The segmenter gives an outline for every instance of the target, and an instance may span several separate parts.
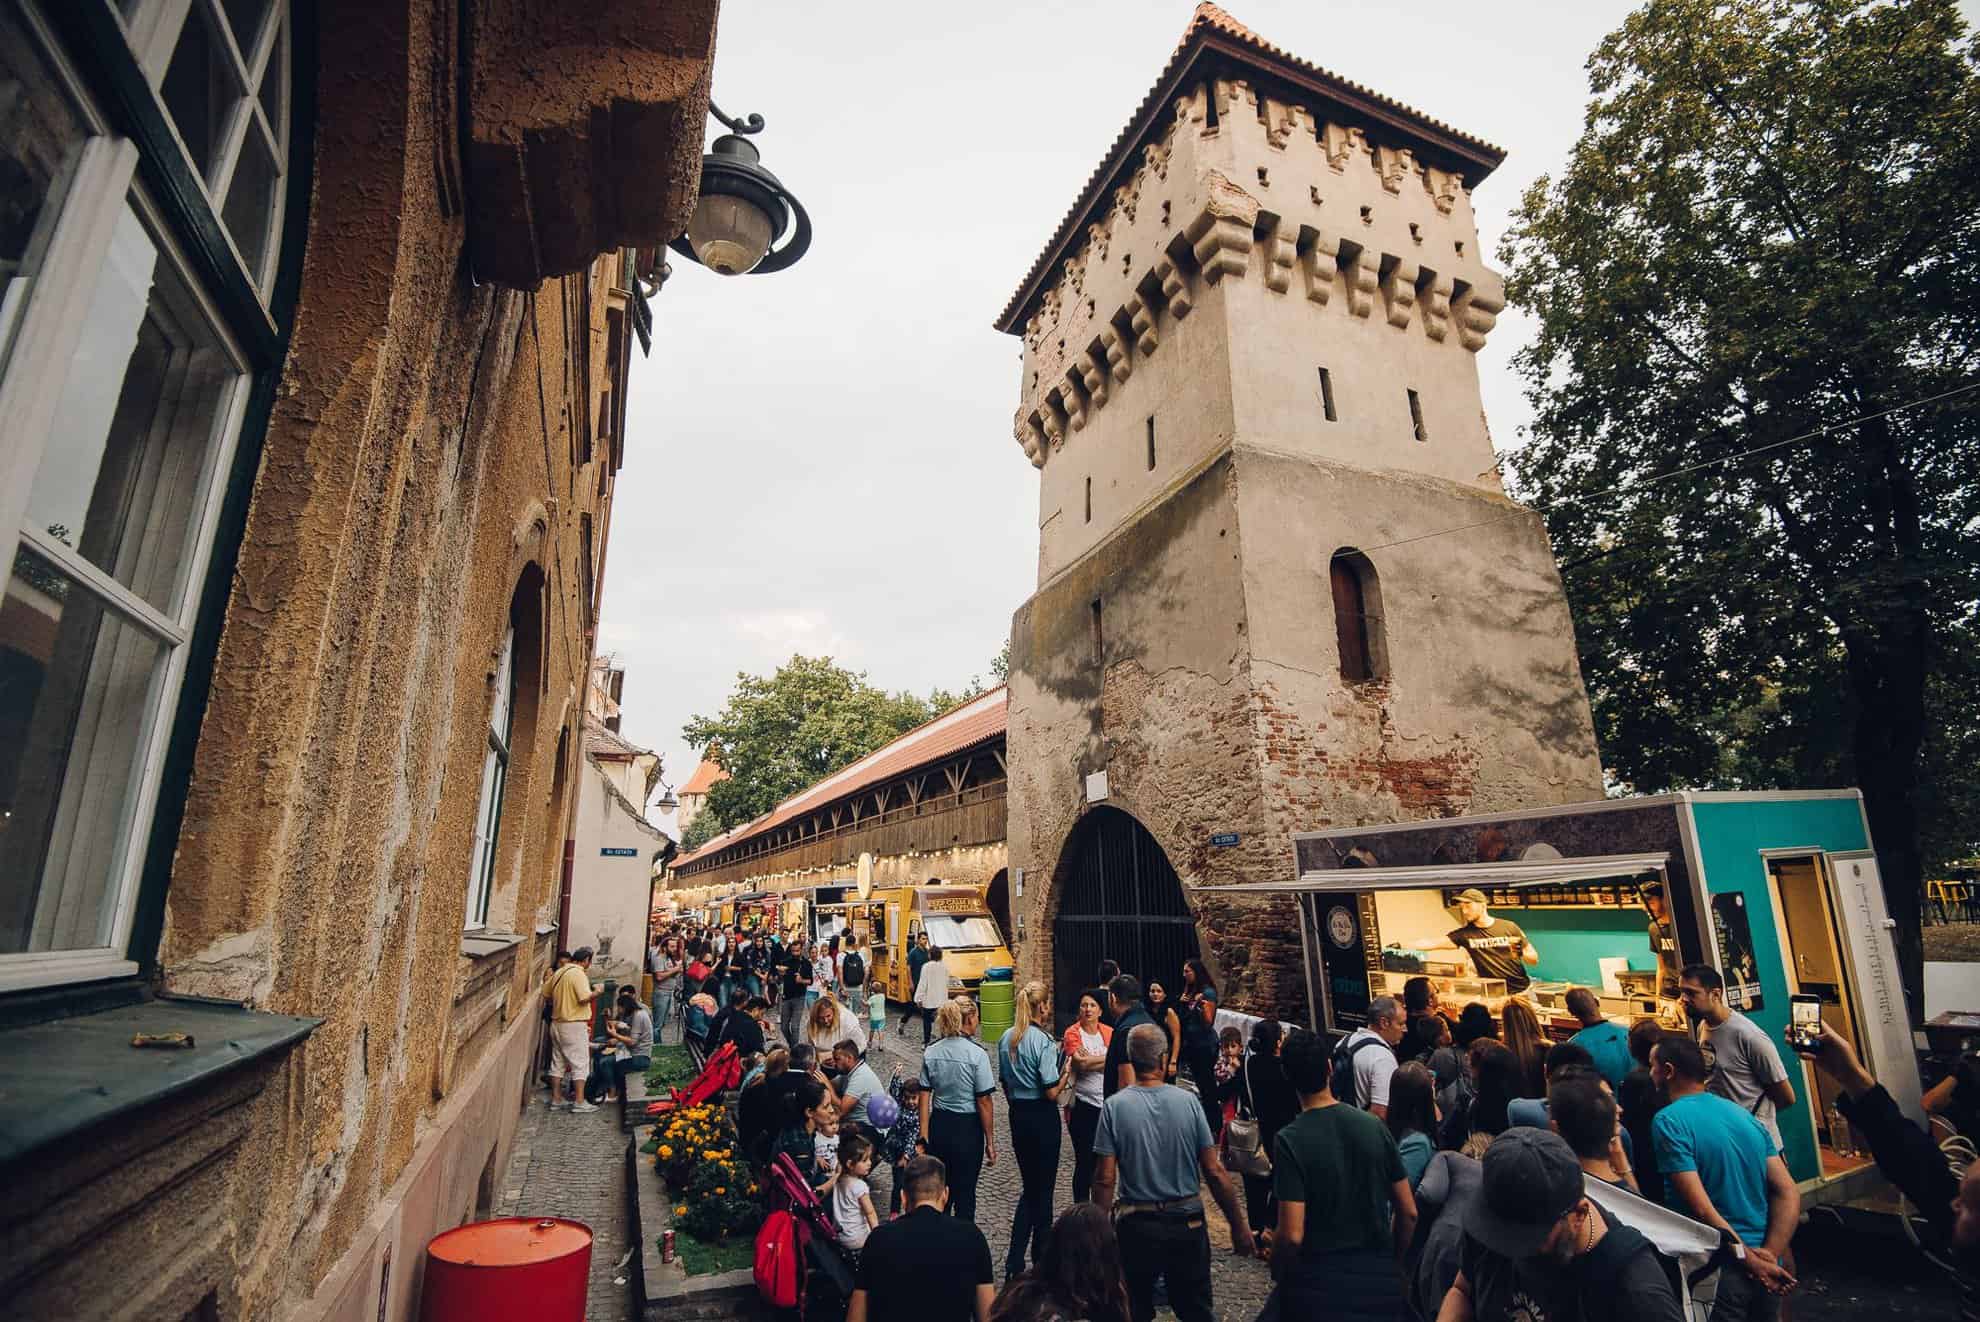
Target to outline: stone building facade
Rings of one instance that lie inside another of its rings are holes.
[[[0,531],[16,548],[0,629],[0,784],[9,823],[0,838],[0,1097],[0,1293],[20,1318],[408,1318],[417,1314],[425,1240],[489,1207],[535,1072],[538,991],[560,935],[582,724],[643,268],[683,228],[696,197],[717,3],[396,0],[359,6],[147,0],[0,0],[8,208],[0,340]],[[136,1034],[190,1036],[180,1049],[134,1050]]]
[[[1474,360],[1504,303],[1501,278],[1483,264],[1469,193],[1502,159],[1499,150],[1275,48],[1208,4],[1199,7],[1175,54],[997,323],[1025,347],[1016,439],[1040,475],[1039,588],[1013,617],[1009,724],[1011,865],[1029,875],[1024,970],[1061,981],[1091,974],[1062,947],[1078,931],[1068,896],[1098,890],[1102,830],[1079,825],[1103,804],[1142,885],[1197,887],[1291,876],[1293,831],[1600,798],[1602,780],[1566,602],[1542,522],[1501,490]],[[1189,930],[1235,1004],[1305,1017],[1293,910],[1188,889],[1188,909],[1138,909]]]

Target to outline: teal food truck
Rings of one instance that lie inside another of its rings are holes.
[[[1560,1000],[1576,984],[1598,991],[1605,1015],[1626,1027],[1645,1018],[1684,1023],[1674,990],[1678,968],[1703,961],[1721,970],[1729,1004],[1759,1025],[1780,1048],[1796,1098],[1777,1118],[1787,1162],[1810,1202],[1843,1202],[1875,1187],[1875,1172],[1833,1115],[1834,1087],[1784,1045],[1792,995],[1819,995],[1823,1020],[1849,1039],[1908,1115],[1922,1120],[1917,1063],[1874,853],[1858,791],[1688,792],[1411,823],[1346,828],[1295,835],[1295,879],[1216,889],[1287,895],[1297,903],[1314,1028],[1343,1033],[1361,1024],[1374,996],[1399,993],[1409,976],[1429,976],[1446,1005],[1481,1001],[1495,1012],[1514,994],[1533,1004],[1549,1033],[1564,1037],[1579,1027]],[[1534,965],[1493,968],[1453,943],[1458,892],[1475,888],[1486,895],[1490,918],[1516,922],[1539,959]]]

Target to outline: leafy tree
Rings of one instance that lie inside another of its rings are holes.
[[[1927,818],[1974,803],[1972,697],[1980,454],[1974,373],[1980,341],[1980,233],[1972,181],[1980,176],[1980,94],[1975,54],[1953,0],[1649,0],[1593,53],[1586,127],[1562,174],[1530,189],[1503,248],[1512,300],[1535,314],[1539,335],[1518,361],[1537,413],[1531,442],[1513,461],[1516,489],[1544,509],[1563,563],[1606,763],[1615,778],[1643,791],[1682,785],[1859,784],[1863,790],[1913,1008],[1921,1006],[1920,892],[1925,847],[1953,848],[1959,824]],[[1964,753],[1953,783],[1930,780]]]
[[[680,846],[683,853],[698,849],[726,829],[717,814],[704,806],[704,810],[692,817],[681,835]]]
[[[998,653],[990,664],[990,669],[997,683],[1006,683],[1009,678],[1010,656],[1011,645],[1008,636]]]
[[[722,765],[731,777],[712,785],[703,814],[694,824],[710,818],[716,824],[710,834],[749,822],[791,795],[933,717],[931,703],[906,692],[890,694],[869,684],[865,675],[836,666],[830,658],[794,656],[769,677],[738,673],[736,686],[720,714],[693,717],[684,728],[684,740],[698,751],[719,743]]]

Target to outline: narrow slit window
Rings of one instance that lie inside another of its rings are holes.
[[[1427,433],[1418,392],[1408,388],[1407,393],[1414,438],[1419,442],[1428,441]]]
[[[1156,437],[1155,420],[1151,415],[1146,421],[1146,458],[1147,468],[1151,471],[1156,467]]]
[[[1084,519],[1089,524],[1092,519],[1092,479],[1089,475],[1085,480],[1084,503]]]
[[[1101,599],[1094,599],[1090,605],[1091,634],[1093,657],[1096,664],[1104,660],[1103,603]]]
[[[1324,416],[1327,421],[1336,422],[1338,418],[1330,371],[1324,367],[1319,367],[1318,373]]]

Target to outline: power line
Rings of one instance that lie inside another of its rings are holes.
[[[1906,410],[1935,403],[1980,389],[1980,379],[1930,396],[1904,402],[1879,411],[1834,423],[1794,436],[1709,460],[1704,460],[1641,479],[1590,492],[1568,494],[1557,499],[1548,508],[1579,503],[1601,497],[1634,492],[1690,473],[1739,461],[1817,438]],[[1506,514],[1379,544],[1354,548],[1364,553],[1391,548],[1483,527],[1522,517],[1528,512],[1539,512],[1527,507]]]

